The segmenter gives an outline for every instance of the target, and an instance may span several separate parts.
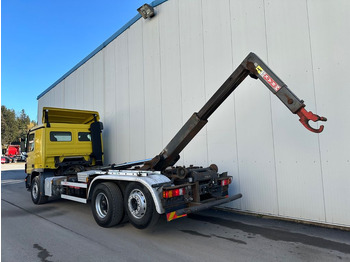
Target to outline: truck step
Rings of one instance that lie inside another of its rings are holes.
[[[71,200],[73,201],[82,203],[86,204],[87,202],[87,200],[86,199],[77,197],[64,194],[61,194],[61,198],[64,199]]]

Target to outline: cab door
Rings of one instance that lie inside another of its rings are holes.
[[[44,168],[43,157],[44,153],[45,153],[43,149],[43,143],[44,136],[43,138],[44,131],[43,133],[44,128],[40,128],[29,132],[27,139],[27,154],[26,169],[26,173],[31,175],[33,171],[35,171],[42,172]]]
[[[35,131],[31,132],[30,132],[27,137],[27,146],[26,150],[27,152],[26,165],[26,169],[25,171],[27,174],[31,174],[34,168],[35,160],[35,151],[34,153],[35,145]]]

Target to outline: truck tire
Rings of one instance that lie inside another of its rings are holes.
[[[155,225],[159,219],[159,215],[156,210],[152,196],[148,189],[143,186],[142,184],[138,183],[131,183],[126,187],[125,194],[124,203],[126,212],[128,216],[130,223],[135,227],[139,229],[143,229],[147,227],[151,227]]]
[[[115,183],[110,182],[106,182],[97,185],[93,192],[91,205],[92,211],[94,218],[98,225],[105,227],[111,227],[116,225],[120,223],[124,216],[124,212],[123,199],[122,194],[119,188]]]
[[[35,176],[31,184],[31,197],[34,204],[43,204],[47,202],[48,201],[48,197],[44,195],[44,192],[41,187],[40,180],[40,175],[36,175],[38,176]]]

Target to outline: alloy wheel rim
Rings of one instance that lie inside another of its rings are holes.
[[[95,205],[95,207],[96,211],[99,217],[103,219],[104,218],[107,216],[109,208],[109,204],[107,196],[103,193],[102,192],[98,193],[98,194],[96,198]]]
[[[35,182],[33,185],[32,191],[32,195],[34,199],[37,199],[38,197],[38,190],[39,192],[38,188],[38,184]]]
[[[147,203],[146,198],[142,191],[138,189],[134,189],[130,194],[128,200],[128,208],[133,217],[140,219],[144,216],[147,210]]]

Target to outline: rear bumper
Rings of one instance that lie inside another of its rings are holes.
[[[242,194],[237,194],[235,195],[214,201],[202,204],[199,205],[186,208],[175,211],[176,212],[176,216],[180,217],[188,214],[198,212],[203,210],[208,209],[214,206],[216,206],[230,202],[238,199],[242,197]]]

